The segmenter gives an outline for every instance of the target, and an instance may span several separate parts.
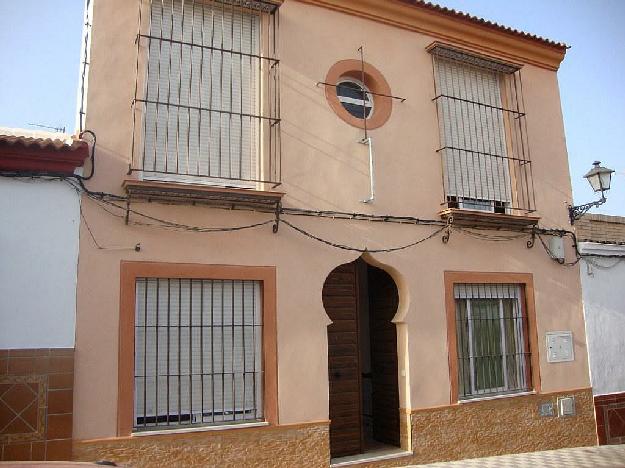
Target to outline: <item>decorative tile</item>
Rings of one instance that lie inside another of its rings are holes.
[[[607,444],[621,443],[625,443],[625,402],[609,404],[604,407],[604,423],[605,425]]]
[[[7,444],[18,442],[25,442],[43,440],[45,435],[45,423],[47,400],[47,375],[30,375],[26,376],[8,375],[0,375],[0,387],[4,390],[0,395],[0,443]]]

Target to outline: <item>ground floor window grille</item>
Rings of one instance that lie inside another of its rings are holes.
[[[458,359],[459,399],[467,399],[477,397],[519,392],[530,390],[530,358],[527,327],[527,319],[524,312],[522,289],[518,284],[455,284],[454,291],[456,314],[456,332]]]
[[[263,420],[262,314],[260,281],[150,278],[137,278],[136,283],[135,329],[134,428],[140,430],[193,425],[219,425]]]

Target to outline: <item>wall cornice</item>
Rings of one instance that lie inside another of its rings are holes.
[[[436,11],[418,3],[408,4],[395,0],[295,0],[310,4],[428,35],[451,44],[462,46],[480,53],[519,63],[530,64],[547,69],[556,71],[565,56],[566,47],[560,44],[552,43],[540,38],[527,36],[517,32],[487,23],[481,23],[476,20],[456,14]]]

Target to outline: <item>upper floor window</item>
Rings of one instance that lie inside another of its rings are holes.
[[[135,126],[132,170],[139,172],[144,178],[251,188],[256,188],[263,183],[278,183],[280,178],[279,155],[280,148],[278,78],[278,61],[276,57],[276,4],[268,0],[250,2],[195,0],[174,0],[154,1],[140,0],[143,8],[139,41]]]
[[[446,208],[458,208],[505,214],[526,214],[534,211],[534,194],[521,90],[522,88],[519,67],[494,60],[476,56],[443,45],[436,45],[430,49],[434,57],[434,71],[441,143],[439,150],[443,167],[444,199],[443,203]]]

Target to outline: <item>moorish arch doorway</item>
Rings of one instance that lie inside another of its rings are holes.
[[[385,446],[400,447],[400,428],[397,337],[396,325],[392,322],[398,308],[399,298],[397,285],[389,274],[359,258],[353,262],[341,265],[329,274],[324,284],[322,294],[324,307],[332,323],[328,327],[328,364],[329,386],[330,445],[331,457],[335,458],[369,452]]]

